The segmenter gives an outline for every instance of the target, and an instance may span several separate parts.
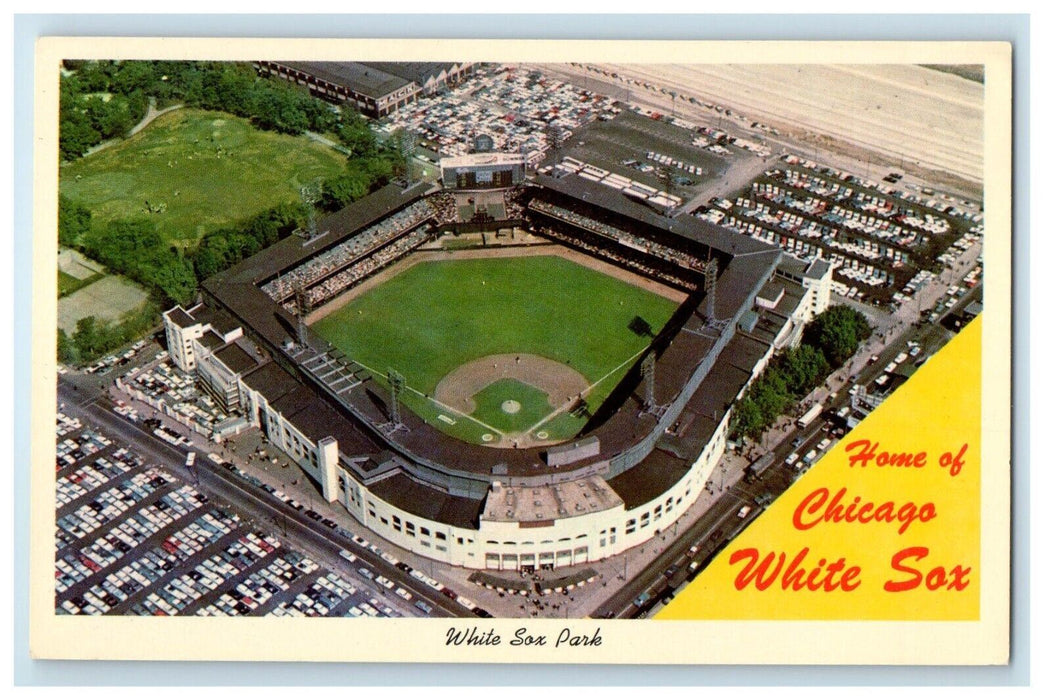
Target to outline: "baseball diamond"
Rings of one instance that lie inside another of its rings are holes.
[[[461,439],[494,447],[519,447],[554,443],[574,436],[673,314],[677,305],[672,293],[654,294],[652,285],[632,284],[623,270],[616,278],[555,252],[562,246],[542,246],[549,254],[508,255],[508,249],[497,249],[491,257],[453,252],[411,263],[361,294],[344,296],[340,308],[330,307],[310,328],[384,382],[388,368],[407,377],[404,404],[437,429]],[[515,380],[515,389],[506,395],[486,395],[496,403],[480,407],[475,396],[503,378]],[[519,402],[519,410],[512,414],[499,408],[506,399]],[[549,435],[544,440],[535,435],[541,430]],[[644,326],[632,326],[643,318]]]

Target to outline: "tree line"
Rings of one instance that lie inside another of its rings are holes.
[[[323,211],[337,211],[404,174],[407,164],[403,136],[398,132],[381,144],[365,119],[355,111],[336,108],[288,82],[260,78],[248,63],[159,61],[64,61],[60,95],[60,149],[63,160],[76,159],[105,139],[123,135],[146,114],[150,97],[160,106],[179,103],[248,118],[256,127],[296,135],[308,130],[335,134],[348,156],[345,171],[320,183],[319,208]],[[199,282],[262,250],[305,224],[310,210],[300,202],[283,202],[257,214],[205,233],[195,249],[185,251],[167,243],[148,218],[136,218],[104,222],[94,221],[89,207],[59,194],[58,238],[62,245],[73,247],[144,286],[151,294],[150,316],[155,319],[158,309],[193,302]],[[70,337],[59,334],[60,355],[85,361],[125,343],[124,335],[140,325],[138,316],[129,323],[108,324],[94,318]]]
[[[730,425],[731,437],[758,439],[774,422],[824,381],[834,368],[842,366],[871,334],[872,329],[863,315],[851,307],[836,304],[811,321],[804,330],[801,344],[778,354],[763,373],[752,383],[745,395],[735,406]]]
[[[134,61],[65,61],[60,79],[60,150],[63,160],[73,160],[104,140],[123,135],[147,114],[149,98],[154,98],[159,106],[181,103],[187,106],[219,111],[250,119],[258,128],[296,135],[308,130],[327,132],[337,127],[339,115],[331,106],[289,83],[260,78],[250,64],[224,62]]]

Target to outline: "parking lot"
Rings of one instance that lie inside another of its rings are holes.
[[[118,378],[116,386],[142,401],[155,410],[167,415],[205,435],[211,435],[234,423],[244,424],[225,412],[205,393],[197,390],[195,377],[179,369],[165,351],[159,351],[151,362],[126,372]]]
[[[302,552],[288,547],[277,535],[246,520],[228,506],[215,503],[194,486],[151,464],[99,431],[60,411],[56,423],[56,610],[57,614],[350,616],[401,616],[421,613],[400,599],[392,600],[371,587],[328,569]]]
[[[618,113],[612,100],[533,71],[510,65],[481,68],[455,88],[422,98],[391,116],[379,126],[387,134],[403,128],[418,135],[424,148],[443,157],[467,154],[475,135],[484,134],[492,137],[496,151],[523,151],[532,162],[538,160],[547,148],[552,134],[570,134],[591,120]]]
[[[822,257],[833,262],[835,291],[844,297],[894,309],[905,303],[945,268],[951,266],[963,252],[979,242],[984,231],[983,216],[977,203],[897,184],[901,176],[893,172],[878,182],[790,154],[781,157],[781,166],[767,171],[736,198],[711,201],[712,207],[699,215],[752,237],[769,242],[800,258]]]

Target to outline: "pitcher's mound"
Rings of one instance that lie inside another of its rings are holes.
[[[521,409],[521,405],[518,401],[512,400],[506,400],[501,404],[501,408],[505,413],[510,414],[514,414],[518,413]]]

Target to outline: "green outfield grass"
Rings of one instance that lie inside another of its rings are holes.
[[[601,382],[587,398],[591,409],[597,408],[652,339],[638,335],[628,327],[638,315],[656,332],[665,325],[677,307],[676,302],[556,256],[422,262],[357,298],[311,326],[317,334],[383,377],[390,367],[402,373],[415,393],[405,394],[405,403],[431,424],[462,439],[481,443],[481,434],[492,428],[513,433],[536,423],[524,420],[541,408],[523,384],[502,394],[491,386],[477,397],[474,417],[484,425],[431,404],[427,398],[446,374],[468,361],[493,353],[531,353],[571,365],[591,383]],[[557,435],[546,429],[551,439],[571,438],[587,419],[560,416],[550,423],[558,426]],[[509,397],[522,403],[522,411],[511,422],[499,405]]]
[[[302,136],[296,137],[257,130],[246,120],[220,113],[189,109],[181,109],[161,116],[132,138],[62,167],[60,175],[60,192],[91,209],[94,222],[146,216],[157,223],[158,230],[176,245],[191,246],[208,230],[248,217],[284,201],[298,201],[300,186],[341,173],[347,159],[335,150]],[[156,213],[148,213],[146,202]]]

